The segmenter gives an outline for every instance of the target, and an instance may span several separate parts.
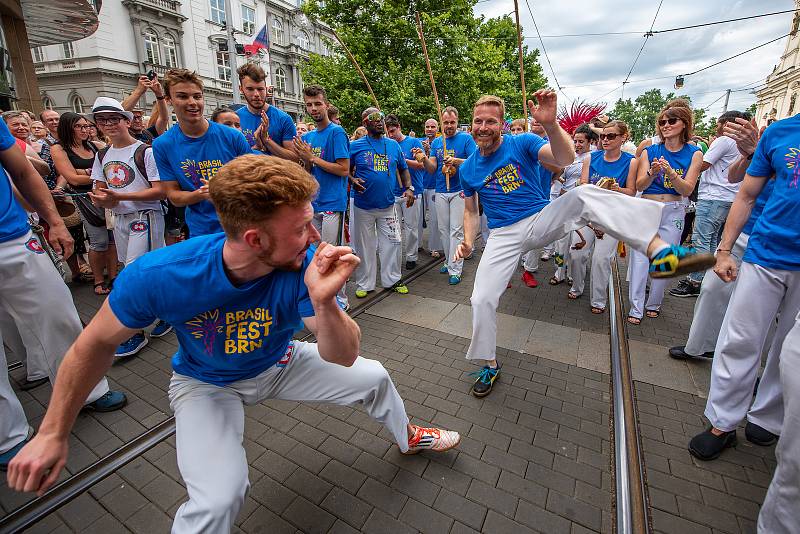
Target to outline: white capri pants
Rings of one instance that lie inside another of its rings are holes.
[[[344,239],[343,212],[335,212],[327,211],[325,212],[316,212],[312,220],[312,224],[319,233],[322,241],[335,245],[341,245]],[[348,300],[346,293],[346,282],[336,295],[339,301],[346,304]]]
[[[786,337],[794,324],[794,319],[800,310],[800,271],[777,270],[742,261],[738,278],[720,332],[712,365],[710,388],[704,415],[715,428],[725,431],[735,430],[743,418],[777,435],[782,434],[783,418],[783,404],[779,372],[780,351]],[[778,315],[777,327],[768,354],[755,400],[752,395],[761,361],[762,350],[772,325]]]
[[[400,257],[401,243],[400,225],[395,203],[388,208],[367,210],[354,206],[353,237],[355,247],[361,260],[356,271],[356,279],[357,289],[371,291],[375,289],[377,269],[376,250],[380,258],[381,272],[381,285],[385,288],[389,288],[401,279]]]
[[[80,320],[69,290],[35,236],[30,232],[23,236],[0,244],[0,308],[13,319],[28,352],[44,355],[44,364],[51,383],[54,383],[58,367],[65,354],[82,330]],[[2,339],[0,339],[0,453],[8,451],[27,437],[29,427],[23,409],[10,385]],[[103,377],[90,394],[86,403],[94,402],[109,391],[107,380]]]
[[[700,293],[695,303],[692,321],[687,342],[684,350],[689,354],[698,356],[715,350],[723,320],[736,284],[736,280],[728,283],[724,282],[710,269],[703,278]],[[732,249],[732,256],[740,268],[742,259],[747,246],[749,235],[742,233],[737,239]]]
[[[463,192],[455,192],[451,193],[436,193],[436,206],[440,237],[444,252],[445,260],[449,275],[461,276],[463,265],[463,258],[453,263],[452,259],[458,246],[464,240],[464,232],[463,223],[465,203]]]
[[[359,357],[350,368],[324,361],[320,356],[316,344],[294,341],[287,351],[287,357],[254,378],[238,381],[223,387],[206,383],[190,377],[174,373],[169,386],[169,397],[176,421],[176,445],[178,466],[187,488],[189,498],[177,510],[172,529],[173,534],[230,532],[249,489],[248,462],[243,444],[244,422],[244,405],[253,405],[267,399],[315,402],[364,407],[368,414],[387,428],[403,453],[408,450],[407,417],[403,402],[385,368],[377,361]]]
[[[780,377],[783,393],[784,424],[782,432],[775,451],[777,466],[758,518],[758,534],[795,534],[800,532],[800,511],[797,506],[800,501],[800,315],[798,315],[793,327],[785,339],[780,356]]]
[[[617,239],[625,240],[632,247],[645,253],[649,244],[657,233],[663,204],[649,200],[639,199],[593,186],[583,186],[554,200],[540,212],[509,226],[493,229],[478,267],[471,299],[473,334],[466,358],[491,360],[495,359],[497,330],[496,311],[499,300],[516,268],[522,253],[554,241],[568,233],[591,223]]]
[[[432,252],[434,251],[443,250],[438,222],[436,207],[436,194],[435,189],[424,189],[424,201],[427,219],[428,235],[428,250]],[[420,239],[423,233],[420,230]]]
[[[136,212],[121,214],[115,214],[114,231],[114,239],[116,244],[118,260],[126,266],[146,253],[166,246],[165,239],[165,224],[164,215],[161,211],[149,210],[142,210]]]
[[[630,277],[629,294],[630,307],[629,316],[641,319],[644,314],[644,310],[651,311],[660,311],[666,286],[670,283],[668,279],[649,279],[649,260],[646,255],[635,250],[631,251],[629,273]],[[663,202],[664,207],[658,232],[661,238],[669,244],[675,245],[679,244],[684,222],[685,208],[682,201]],[[648,279],[650,283],[650,291],[645,305],[645,296]],[[635,230],[638,223],[635,222],[632,230]]]
[[[591,299],[590,306],[602,309],[605,309],[607,305],[607,292],[609,279],[611,271],[611,262],[616,254],[619,241],[613,237],[607,234],[601,239],[596,239],[594,245],[594,250],[591,261]]]
[[[420,223],[421,195],[415,195],[415,203],[410,207],[406,207],[406,197],[395,197],[395,203],[397,207],[397,212],[402,214],[403,242],[403,253],[406,261],[412,261],[416,262],[418,258],[418,249],[420,241],[420,235],[419,231]]]

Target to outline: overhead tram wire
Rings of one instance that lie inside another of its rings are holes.
[[[532,19],[533,24],[538,36],[541,47],[551,71],[555,82],[558,89],[571,104],[572,101],[569,97],[564,91],[559,81],[558,80],[545,46],[535,20],[529,0],[525,0],[529,13]]]
[[[681,76],[690,76],[706,70],[723,63],[738,57],[762,47],[780,40],[792,34],[791,32],[780,36],[767,42],[761,44],[739,53],[724,59],[702,68],[689,73],[682,74]]]
[[[639,59],[648,40],[652,35],[653,28],[661,8],[663,4],[663,0],[660,0],[659,4],[657,9],[649,31],[644,35],[644,41],[632,65],[627,74],[625,79],[622,83],[622,90],[621,97],[624,97],[624,89]]]

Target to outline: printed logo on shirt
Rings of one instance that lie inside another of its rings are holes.
[[[276,367],[283,368],[287,366],[290,360],[293,353],[294,345],[291,341],[287,347],[287,348],[283,357],[276,363]]]
[[[372,163],[372,170],[376,172],[389,172],[389,156],[382,154],[373,154]]]
[[[45,251],[38,239],[34,237],[32,237],[25,243],[25,247],[29,250],[37,254],[43,254]]]
[[[118,161],[109,161],[103,165],[103,170],[108,186],[115,189],[120,189],[125,187],[132,183],[135,179],[135,173],[134,169],[124,162]]]
[[[311,150],[313,155],[319,158],[323,158],[324,160],[324,151],[322,147],[312,147]]]
[[[194,160],[187,159],[181,162],[181,168],[185,176],[197,189],[204,185],[203,180],[209,181],[218,171],[223,165],[222,161],[217,159],[213,160],[202,160],[198,162]]]
[[[484,179],[484,185],[491,189],[500,189],[504,194],[508,194],[522,187],[525,183],[520,174],[518,165],[510,163],[494,171]]]
[[[191,335],[202,342],[207,355],[213,355],[215,342],[218,334],[223,332],[223,326],[219,314],[219,309],[214,310],[201,313],[185,323]]]
[[[800,148],[790,148],[788,153],[785,156],[787,169],[793,169],[792,179],[789,186],[794,188],[798,187],[798,182],[800,179]]]
[[[253,129],[242,129],[241,131],[245,137],[247,142],[251,147],[255,147],[256,143],[256,140]]]
[[[273,318],[269,309],[259,307],[251,309],[225,313],[225,324],[224,328],[225,336],[224,350],[225,354],[246,354],[262,347],[265,339],[269,336],[270,328],[273,323]]]
[[[147,221],[140,220],[138,221],[133,221],[129,226],[129,230],[133,233],[146,233],[149,229],[149,225]]]
[[[663,185],[664,189],[673,189],[673,181],[668,177],[664,171],[660,171],[659,175],[661,178]],[[674,169],[677,177],[682,178],[684,171],[683,169]]]

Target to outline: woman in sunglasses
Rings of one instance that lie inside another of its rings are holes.
[[[693,191],[701,170],[703,154],[698,147],[688,143],[693,134],[693,114],[690,108],[680,106],[673,106],[662,109],[657,118],[656,131],[662,143],[649,146],[640,155],[635,188],[642,193],[642,198],[658,201],[664,204],[659,234],[667,243],[678,244],[683,230],[685,211],[684,197],[688,197]],[[644,311],[649,319],[659,317],[667,281],[661,279],[651,279],[649,298],[645,304],[645,293],[648,275],[648,261],[646,257],[632,250],[630,265],[630,280],[629,293],[630,307],[628,322],[634,325],[640,324]]]
[[[600,150],[594,152],[584,160],[579,185],[591,184],[596,185],[631,196],[635,195],[636,178],[638,163],[634,156],[621,150],[629,137],[629,127],[624,121],[614,120],[605,125],[599,135]],[[568,297],[575,299],[583,293],[586,266],[594,245],[591,264],[591,311],[595,314],[604,313],[607,302],[607,288],[611,266],[611,260],[616,252],[618,241],[605,233],[598,227],[587,227],[580,230],[581,241],[573,238],[570,254],[573,258],[573,285]]]

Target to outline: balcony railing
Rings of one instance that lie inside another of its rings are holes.
[[[136,0],[137,2],[164,10],[180,13],[180,2],[177,0]]]

